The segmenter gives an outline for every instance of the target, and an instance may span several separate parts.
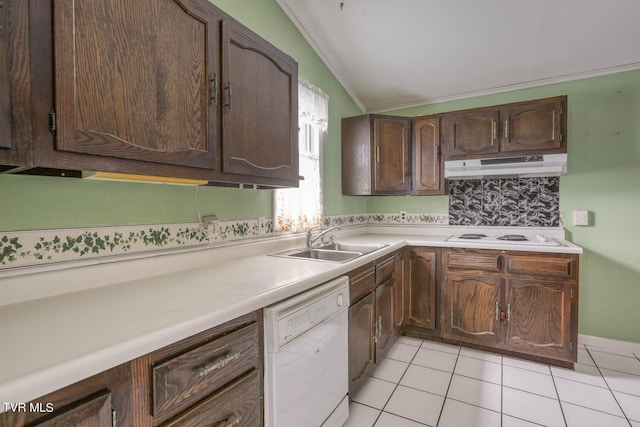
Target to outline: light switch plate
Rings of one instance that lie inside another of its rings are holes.
[[[573,213],[573,221],[575,226],[588,226],[589,224],[589,211],[585,210],[574,210]]]

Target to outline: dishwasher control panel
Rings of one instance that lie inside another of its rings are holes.
[[[276,351],[281,347],[318,324],[340,312],[347,309],[345,301],[349,301],[349,293],[348,278],[340,277],[303,293],[266,308],[264,312],[267,351]]]

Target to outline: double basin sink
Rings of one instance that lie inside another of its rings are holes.
[[[337,262],[346,262],[387,246],[386,244],[357,244],[332,242],[319,247],[295,249],[277,253],[271,255],[275,256],[307,259],[320,261]]]

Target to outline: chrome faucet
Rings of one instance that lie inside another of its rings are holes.
[[[336,231],[342,228],[338,226],[334,226],[327,229],[323,229],[319,227],[315,227],[308,230],[306,236],[306,246],[308,249],[312,248],[314,243],[319,239],[321,239],[321,244],[324,245],[324,237],[328,232],[332,231]],[[313,235],[314,231],[321,231],[314,237]]]

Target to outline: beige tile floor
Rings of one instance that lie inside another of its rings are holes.
[[[571,370],[446,344],[405,337],[401,337],[378,365],[364,386],[352,399],[349,418],[344,427],[463,427],[467,426],[482,427],[566,426],[571,427],[640,427],[640,354],[580,344],[575,370]]]

